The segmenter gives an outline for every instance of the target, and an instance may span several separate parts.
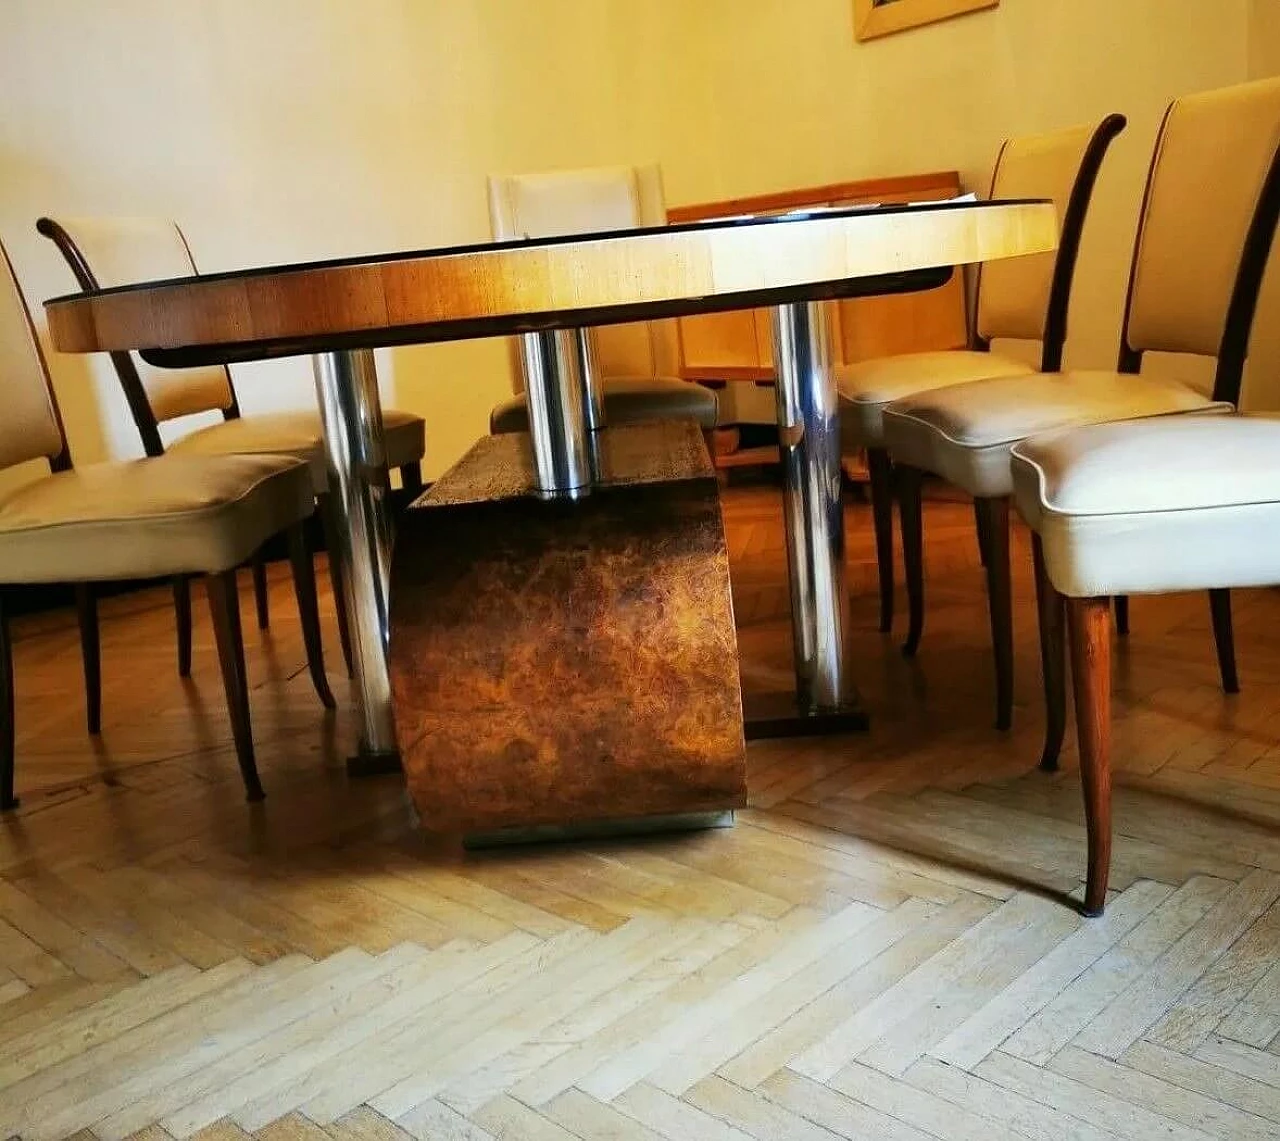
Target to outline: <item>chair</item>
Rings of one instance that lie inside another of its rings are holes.
[[[306,464],[286,456],[226,456],[174,455],[74,468],[41,350],[8,257],[0,246],[0,375],[5,413],[0,420],[0,470],[45,458],[51,472],[0,496],[0,809],[15,808],[15,735],[12,649],[2,587],[23,584],[75,582],[90,734],[99,732],[101,712],[99,646],[95,582],[204,574],[237,755],[249,800],[264,797],[254,756],[235,569],[275,534],[286,531],[311,680],[325,707],[335,706],[325,677],[313,569],[306,549],[304,523],[314,510],[313,488]]]
[[[896,468],[911,626],[904,651],[915,653],[923,626],[922,472],[934,472],[973,495],[980,520],[996,675],[996,726],[1004,730],[1011,724],[1013,697],[1012,609],[1010,593],[1008,503],[1013,490],[1009,454],[1018,441],[1053,429],[1146,417],[1231,409],[1238,401],[1250,326],[1274,227],[1272,171],[1280,138],[1280,81],[1270,80],[1178,99],[1168,109],[1157,140],[1141,210],[1116,371],[1071,371],[982,380],[925,393],[894,403],[885,410],[885,439]],[[1216,376],[1211,397],[1171,377],[1139,372],[1148,350],[1217,358]],[[1123,633],[1127,626],[1127,610],[1118,602],[1117,619]]]
[[[147,455],[156,456],[168,451],[189,455],[287,454],[308,463],[320,504],[344,656],[350,669],[350,647],[334,530],[337,525],[329,508],[323,428],[318,410],[242,416],[228,368],[221,366],[172,370],[152,367],[135,354],[123,352],[110,355]],[[142,281],[189,276],[197,272],[186,238],[174,222],[161,219],[44,218],[38,220],[37,229],[58,247],[83,290],[89,291]],[[383,409],[388,466],[399,469],[406,488],[422,487],[421,461],[425,453],[425,421],[413,413]],[[174,583],[179,632],[179,671],[186,677],[190,668],[190,604],[187,584]],[[194,414],[219,411],[223,421],[194,430],[165,446],[158,425]],[[268,627],[265,567],[259,558],[253,564],[258,627]]]
[[[490,217],[494,240],[564,235],[665,225],[667,220],[660,170],[656,165],[636,168],[619,166],[489,178]],[[718,409],[715,392],[676,377],[678,353],[674,321],[653,321],[595,329],[606,422],[616,424],[652,419],[693,419],[707,432],[715,427]],[[492,434],[528,431],[528,416],[519,367],[512,369],[517,396],[493,408],[489,423]]]
[[[1208,415],[1171,417],[1086,427],[1030,439],[1012,448],[1012,475],[1016,508],[1032,530],[1042,633],[1046,654],[1045,686],[1048,709],[1045,757],[1052,767],[1061,745],[1065,703],[1063,656],[1064,615],[1069,642],[1088,839],[1088,871],[1084,910],[1089,915],[1101,914],[1105,903],[1111,847],[1110,600],[1112,596],[1209,589],[1220,668],[1227,690],[1236,690],[1230,618],[1230,588],[1280,584],[1280,416]]]
[[[1046,198],[1055,201],[1063,224],[1057,255],[1050,253],[993,262],[979,270],[972,349],[911,353],[841,366],[835,373],[841,400],[842,446],[845,454],[866,451],[873,511],[880,591],[880,631],[892,629],[894,605],[893,500],[892,467],[884,436],[884,408],[893,401],[948,386],[991,377],[1026,375],[1030,370],[1023,361],[990,351],[994,339],[1042,341],[1040,368],[1051,373],[1061,368],[1072,282],[1083,229],[1098,173],[1112,141],[1125,129],[1126,119],[1114,113],[1099,124],[1007,140],[996,157],[989,198]]]

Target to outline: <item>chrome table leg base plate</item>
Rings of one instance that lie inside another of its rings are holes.
[[[348,776],[352,778],[363,778],[389,774],[399,774],[403,772],[401,757],[398,750],[363,750],[347,758],[346,765]]]
[[[747,741],[794,737],[823,736],[866,731],[869,727],[869,717],[856,701],[848,703],[836,710],[806,710],[800,706],[794,693],[779,693],[744,696],[744,730]]]

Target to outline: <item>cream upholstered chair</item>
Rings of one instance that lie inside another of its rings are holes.
[[[323,428],[318,410],[242,416],[227,367],[221,366],[172,370],[152,367],[134,353],[114,353],[110,355],[147,455],[165,452],[158,425],[199,413],[220,412],[222,421],[193,431],[169,443],[167,451],[192,455],[282,454],[295,457],[309,464],[328,540],[329,560],[344,655],[350,664],[350,647],[333,530],[335,523],[328,508]],[[171,220],[148,218],[45,218],[38,220],[37,229],[57,245],[84,291],[196,274],[197,270],[182,230]],[[421,487],[421,463],[425,450],[425,422],[419,415],[386,408],[383,414],[388,466],[399,469],[406,488]],[[175,583],[179,628],[179,670],[184,676],[190,671],[189,598],[185,582]],[[261,561],[254,562],[254,582],[259,627],[265,628],[268,621],[265,573]]]
[[[1137,235],[1116,371],[1072,371],[976,381],[914,396],[890,405],[884,413],[885,439],[897,471],[911,623],[905,651],[915,652],[923,624],[923,566],[920,473],[933,471],[971,494],[983,521],[987,585],[996,670],[997,727],[1008,728],[1012,716],[1013,672],[1008,505],[1012,487],[1009,455],[1016,442],[1044,431],[1086,424],[1230,408],[1237,402],[1257,294],[1275,226],[1271,177],[1280,141],[1280,80],[1270,80],[1178,99],[1168,109],[1156,143]],[[1168,375],[1139,374],[1144,352],[1159,351],[1218,358],[1213,393],[1210,397]]]
[[[660,171],[657,166],[631,167],[614,166],[489,178],[490,217],[494,240],[545,237],[666,225],[667,218]],[[678,351],[674,321],[651,321],[595,329],[597,360],[601,371],[606,423],[623,423],[649,419],[693,419],[706,431],[716,424],[717,400],[714,392],[678,378]],[[490,425],[493,434],[529,430],[519,367],[513,367],[512,376],[518,395],[492,409]]]
[[[880,591],[880,630],[891,630],[894,606],[893,503],[891,463],[884,436],[884,408],[893,401],[923,392],[989,377],[1026,375],[1030,370],[1022,360],[990,351],[993,339],[1042,341],[1040,369],[1056,372],[1061,366],[1073,277],[1082,234],[1098,173],[1112,141],[1124,130],[1126,118],[1114,113],[1098,124],[1006,140],[994,166],[989,198],[1037,198],[1054,200],[1062,220],[1058,252],[992,262],[978,272],[972,349],[910,353],[841,366],[835,373],[841,400],[842,447],[846,454],[866,450],[873,510]]]
[[[84,666],[88,728],[92,734],[100,729],[99,646],[94,582],[205,574],[238,760],[250,800],[264,796],[255,764],[235,569],[275,534],[286,531],[312,683],[327,708],[335,705],[324,674],[314,578],[302,526],[314,509],[313,487],[306,464],[286,456],[224,456],[174,455],[74,468],[41,350],[6,253],[0,246],[0,385],[4,414],[0,419],[0,470],[44,458],[51,472],[0,496],[0,808],[15,808],[15,743],[12,650],[3,597],[4,585],[75,582]]]
[[[1016,508],[1032,529],[1046,658],[1046,695],[1049,711],[1045,758],[1054,762],[1061,744],[1065,703],[1063,657],[1064,595],[1088,836],[1088,875],[1084,910],[1099,915],[1105,903],[1111,844],[1110,600],[1111,596],[1210,589],[1220,669],[1230,690],[1236,687],[1230,620],[1229,588],[1280,584],[1280,416],[1207,415],[1174,417],[1092,426],[1032,438],[1013,447],[1012,474]]]

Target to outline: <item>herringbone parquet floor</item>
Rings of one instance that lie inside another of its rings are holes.
[[[0,824],[0,1138],[316,1138],[831,1140],[836,1139],[1280,1138],[1280,593],[1242,592],[1237,612],[1243,695],[1218,692],[1203,598],[1135,599],[1131,642],[1118,656],[1115,891],[1104,919],[1085,923],[1061,901],[1080,887],[1085,849],[1073,753],[1057,777],[1035,771],[1041,723],[1025,538],[1017,546],[1019,704],[1013,733],[993,731],[982,593],[967,504],[929,504],[930,625],[916,664],[878,634],[867,508],[848,509],[857,670],[875,724],[865,736],[751,746],[751,807],[730,831],[463,856],[434,848],[416,832],[396,779],[349,783],[340,764],[349,718],[326,721],[310,693],[284,575],[274,574],[272,632],[249,631],[255,724],[269,801],[254,809],[241,801],[207,620],[198,623],[194,681],[176,679],[166,592],[133,595],[104,607],[105,733],[93,744],[82,734],[78,653],[71,617],[53,614],[19,624],[17,654],[21,811]],[[726,492],[746,687],[775,688],[789,679],[785,580],[777,495],[764,486]]]

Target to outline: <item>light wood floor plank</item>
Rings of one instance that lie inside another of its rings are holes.
[[[1105,915],[1097,922],[1084,924],[1045,955],[933,1047],[929,1053],[952,1066],[971,1069],[1046,1006],[1171,895],[1169,886],[1142,880],[1111,902]]]
[[[1218,879],[1196,878],[1185,884],[1122,940],[1079,976],[1067,988],[1005,1041],[1002,1051],[1041,1066],[1084,1029],[1154,963],[1168,948],[1192,928],[1232,886]]]
[[[1077,1036],[1076,1045],[1106,1057],[1117,1058],[1152,1025],[1224,954],[1241,934],[1280,897],[1280,875],[1254,870],[1152,966],[1150,970],[1112,1003]]]
[[[1083,1083],[997,1051],[977,1066],[975,1072],[977,1076],[1065,1113],[1075,1115],[1122,1137],[1164,1137],[1174,1141],[1201,1141],[1213,1135],[1180,1124],[1163,1113],[1154,1113],[1123,1099],[1090,1087]]]
[[[1229,1137],[1236,1141],[1264,1141],[1277,1137],[1275,1123],[1220,1103],[1212,1098],[1184,1089],[1180,1086],[1132,1069],[1127,1066],[1069,1046],[1055,1057],[1050,1068],[1093,1088],[1140,1106],[1215,1137]]]

